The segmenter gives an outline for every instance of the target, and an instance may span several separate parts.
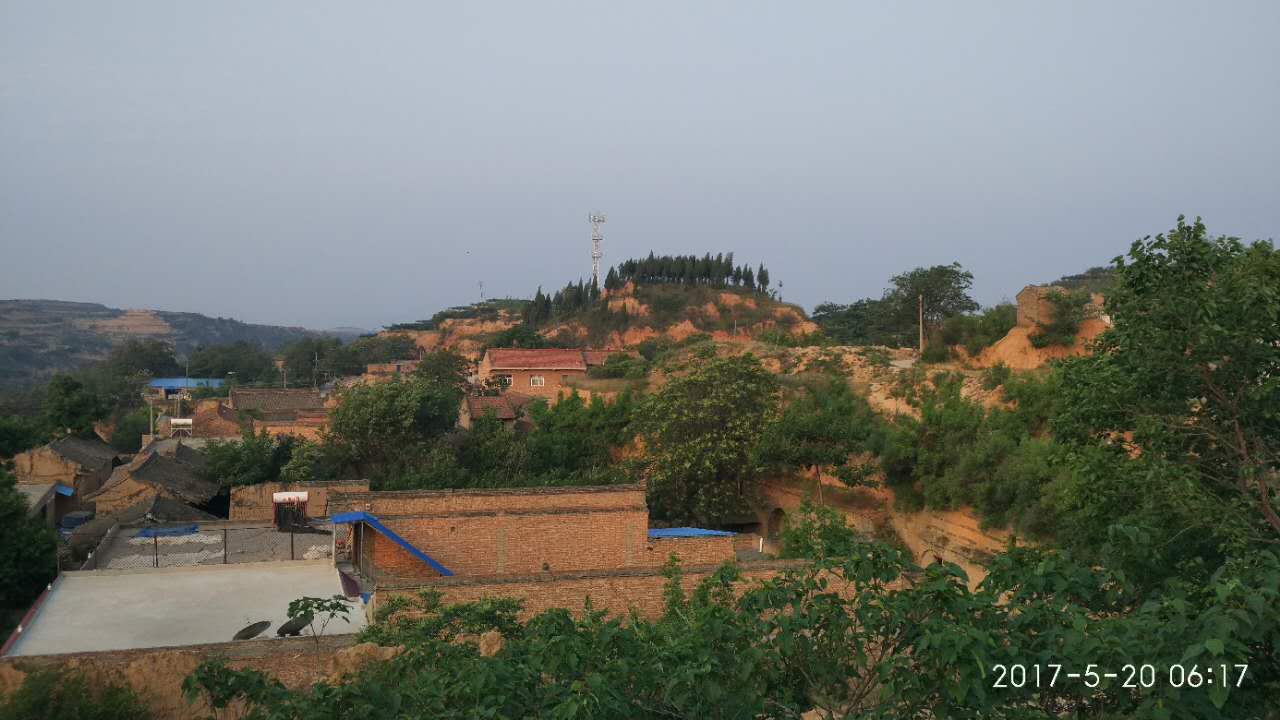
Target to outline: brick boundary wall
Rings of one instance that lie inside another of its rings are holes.
[[[672,554],[676,555],[681,564],[691,566],[716,565],[733,559],[735,555],[735,536],[721,535],[723,536],[704,536],[657,538],[648,538],[648,548],[653,552],[647,553],[649,562],[657,562],[660,566]]]
[[[231,489],[230,496],[229,519],[236,521],[244,520],[271,521],[275,518],[272,497],[274,492],[297,491],[309,492],[307,507],[307,517],[327,517],[330,493],[336,496],[343,493],[364,492],[368,490],[368,482],[335,481],[330,482],[281,483],[273,482],[252,485],[236,486]]]
[[[489,597],[508,597],[522,600],[524,604],[519,617],[524,620],[551,608],[566,608],[576,615],[581,613],[585,599],[590,597],[593,608],[619,617],[634,609],[643,617],[651,619],[658,616],[663,608],[663,592],[668,580],[658,568],[650,568],[552,575],[533,575],[498,577],[459,577],[422,581],[409,579],[379,583],[370,604],[371,616],[380,603],[391,597],[401,596],[412,598],[425,589],[441,592],[444,604],[462,603]],[[743,579],[739,584],[739,591],[756,582],[770,579],[789,569],[803,567],[806,562],[798,560],[771,560],[738,564]],[[720,566],[702,565],[683,568],[681,584],[687,594],[698,584]]]
[[[563,510],[617,508],[644,505],[644,488],[637,484],[596,486],[519,488],[480,490],[419,490],[335,493],[329,500],[333,511],[360,510],[376,515],[455,514],[467,512],[515,512],[539,509]]]
[[[327,678],[350,662],[343,652],[354,644],[355,634],[321,636],[318,643],[312,637],[256,640],[175,647],[159,647],[48,655],[0,657],[0,695],[7,695],[18,688],[27,673],[43,668],[58,667],[83,673],[91,686],[113,683],[129,686],[143,698],[158,720],[172,720],[210,716],[212,711],[202,702],[189,706],[182,697],[181,682],[203,660],[218,657],[225,658],[230,666],[237,669],[249,668],[269,673],[290,688],[304,687]],[[239,717],[234,713],[222,717]]]

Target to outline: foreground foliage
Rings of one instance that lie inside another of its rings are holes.
[[[144,720],[152,716],[142,699],[128,688],[111,683],[90,683],[84,676],[73,671],[57,671],[45,669],[32,672],[25,677],[21,686],[13,694],[0,699],[0,720]]]
[[[1280,561],[1269,551],[1225,568],[1204,586],[1171,586],[1144,598],[1123,575],[1079,564],[1063,553],[1014,548],[994,561],[989,578],[972,592],[955,566],[911,567],[900,550],[853,540],[845,558],[830,558],[735,592],[738,569],[728,565],[687,593],[672,568],[664,612],[655,620],[610,618],[589,608],[577,619],[564,610],[546,611],[521,624],[511,601],[443,607],[435,595],[401,603],[414,612],[380,622],[364,637],[405,647],[404,654],[368,667],[341,683],[291,691],[264,675],[208,663],[188,680],[188,695],[221,701],[247,700],[251,718],[369,717],[796,718],[815,707],[832,717],[895,718],[1163,717],[1168,718],[1264,718],[1280,686],[1275,653],[1280,635]],[[1170,665],[1204,669],[1221,663],[1250,665],[1239,687],[1234,668],[1229,682],[1176,687],[1168,679]],[[1001,664],[1044,667],[1040,685],[997,687]],[[1161,682],[1124,688],[1126,665],[1157,667]],[[474,643],[457,641],[493,629],[503,634],[501,649],[483,656]],[[1097,687],[1064,676],[1049,685],[1049,666],[1063,665],[1063,672],[1099,671]]]

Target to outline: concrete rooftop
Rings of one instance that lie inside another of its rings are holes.
[[[330,560],[316,561],[273,562],[135,570],[105,570],[64,573],[54,584],[35,616],[8,652],[9,656],[50,654],[228,642],[236,632],[255,621],[270,620],[273,625],[253,643],[276,638],[275,631],[286,619],[288,602],[303,596],[327,598],[342,592],[338,575]],[[365,625],[364,607],[357,600],[351,607],[349,625],[338,618],[329,624],[325,635],[355,632]]]

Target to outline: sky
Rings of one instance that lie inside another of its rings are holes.
[[[486,295],[524,297],[590,275],[590,210],[606,211],[604,265],[649,253],[734,252],[737,260],[767,264],[785,300],[805,305],[880,295],[893,274],[918,266],[958,261],[975,274],[974,296],[985,305],[1011,297],[1023,286],[1106,263],[1136,239],[1171,228],[1179,214],[1203,217],[1211,232],[1265,240],[1280,234],[1280,2],[665,2],[622,3],[500,2],[44,2],[0,0],[0,298],[49,298],[202,313],[273,324],[368,328],[415,319]]]

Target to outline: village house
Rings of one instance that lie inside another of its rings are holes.
[[[367,364],[362,380],[366,382],[380,382],[396,380],[415,371],[419,364],[419,360],[399,360],[391,362]]]
[[[493,383],[520,393],[553,399],[559,396],[574,379],[585,378],[590,367],[602,365],[610,356],[624,351],[568,349],[514,349],[492,348],[486,351],[479,365],[477,378],[480,383]]]
[[[274,436],[291,435],[312,440],[318,439],[328,425],[326,401],[320,390],[306,388],[294,389],[233,388],[229,394],[227,408],[237,414],[242,413],[251,418],[251,428],[254,433],[266,432]]]
[[[523,408],[535,398],[516,392],[506,392],[497,396],[467,396],[461,401],[457,425],[461,428],[468,429],[472,427],[475,420],[489,414],[509,429],[515,429],[523,418]]]
[[[707,575],[720,565],[735,559],[743,542],[734,533],[696,528],[650,528],[644,488],[640,485],[340,493],[329,494],[332,523],[351,527],[340,569],[355,575],[372,594],[370,613],[385,599],[427,590],[442,592],[444,602],[461,602],[482,597],[511,597],[523,601],[526,615],[554,606],[578,610],[589,595],[595,608],[623,614],[633,608],[650,615],[659,610],[665,581],[661,568],[674,555],[691,578]],[[741,566],[748,577],[776,571],[775,563],[745,563]],[[754,548],[759,539],[751,535],[744,544]]]
[[[218,482],[203,478],[204,457],[200,452],[179,443],[171,456],[153,450],[140,452],[129,463],[116,467],[107,482],[99,489],[84,496],[84,501],[94,503],[96,513],[101,516],[118,512],[160,496],[198,507],[207,503],[219,492]]]
[[[15,479],[24,493],[41,505],[49,519],[56,523],[67,513],[79,509],[81,499],[100,488],[109,478],[114,467],[120,463],[116,450],[97,438],[90,439],[68,436],[14,456],[13,461]]]

